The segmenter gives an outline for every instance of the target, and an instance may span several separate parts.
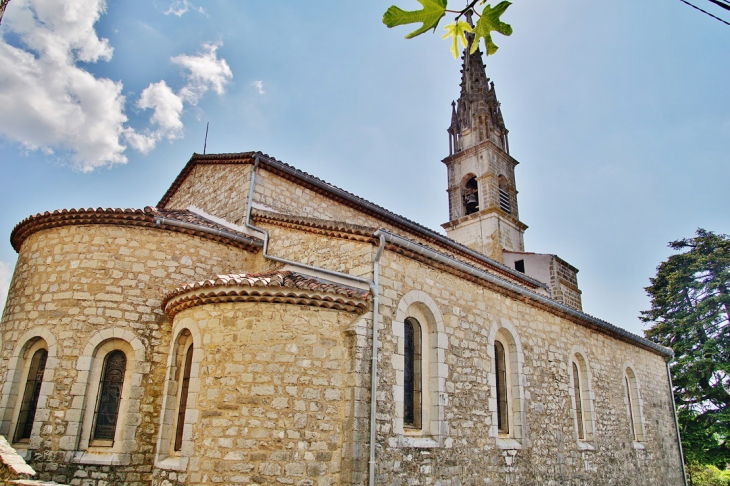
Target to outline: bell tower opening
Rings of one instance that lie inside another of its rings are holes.
[[[462,191],[462,197],[464,205],[464,214],[467,215],[472,214],[479,211],[479,200],[478,185],[476,177],[472,173],[471,175],[466,176]]]
[[[501,210],[507,213],[511,213],[511,204],[509,191],[506,178],[502,174],[498,178],[499,204]]]

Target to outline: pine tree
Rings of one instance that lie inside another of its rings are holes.
[[[657,267],[657,273],[646,290],[651,299],[651,310],[642,312],[642,320],[652,326],[644,333],[649,340],[674,349],[675,357],[671,370],[686,463],[714,464],[723,467],[730,461],[730,448],[727,442],[730,436],[730,236],[717,234],[698,228],[695,237],[671,242],[668,246],[681,252],[671,256]]]

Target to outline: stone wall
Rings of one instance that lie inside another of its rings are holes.
[[[158,429],[161,396],[170,337],[170,324],[159,307],[164,292],[188,282],[206,279],[216,274],[258,270],[256,257],[241,250],[200,238],[156,229],[96,225],[92,226],[69,226],[37,232],[28,238],[21,248],[2,323],[2,360],[0,368],[4,385],[0,416],[6,435],[10,428],[22,372],[13,368],[21,364],[24,343],[39,337],[46,342],[49,354],[31,443],[17,445],[35,468],[41,479],[62,482],[78,481],[86,485],[117,484],[149,484]],[[127,424],[135,431],[113,460],[116,464],[80,464],[78,450],[83,420],[89,409],[85,399],[93,346],[109,339],[122,339],[130,342],[137,360],[128,379],[132,386],[128,402]]]
[[[511,299],[387,251],[383,258],[383,293],[399,296],[393,304],[383,300],[378,415],[378,484],[432,484],[449,485],[472,484],[500,484],[681,485],[682,481],[667,373],[662,357],[566,320],[548,312]],[[404,439],[404,434],[394,434],[400,381],[398,359],[402,324],[398,318],[400,300],[407,295],[417,295],[442,315],[442,328],[439,332],[448,343],[445,352],[444,430],[449,431],[442,445],[419,447]],[[496,427],[496,402],[494,398],[493,337],[496,329],[511,329],[521,346],[522,367],[520,382],[523,389],[524,436],[520,447],[500,445]],[[589,387],[594,397],[595,435],[591,450],[578,443],[570,401],[570,355],[576,349],[585,357],[591,374]],[[646,437],[639,443],[631,439],[623,378],[625,365],[636,371],[640,386]]]
[[[680,485],[682,481],[665,360],[660,356],[558,316],[550,312],[510,298],[386,250],[383,257],[381,276],[381,347],[378,399],[378,484],[546,484],[565,485],[592,484]],[[394,433],[398,428],[398,391],[402,384],[402,321],[397,315],[405,300],[433,308],[434,327],[440,321],[439,342],[443,342],[443,367],[445,380],[442,397],[445,436],[421,443],[405,433]],[[511,329],[521,346],[524,432],[519,448],[500,445],[496,431],[493,341],[495,329]],[[364,275],[372,260],[373,245],[303,232],[272,228],[272,252],[283,257],[339,270],[361,268],[355,274]],[[352,395],[359,399],[353,410],[353,435],[358,446],[352,456],[353,484],[362,484],[366,477],[370,319],[362,319],[352,328],[358,337],[353,368],[362,370]],[[594,437],[589,441],[578,441],[571,402],[570,356],[576,352],[585,358],[590,377],[588,386],[592,404]],[[632,441],[625,396],[624,370],[628,365],[636,372],[640,388],[645,436],[639,441]]]
[[[428,246],[437,247],[431,242],[419,235],[395,227],[391,224],[375,217],[360,212],[344,204],[271,173],[264,168],[260,168],[257,173],[257,181],[255,189],[254,204],[268,208],[284,214],[333,221],[376,228],[382,228]],[[181,209],[193,205],[213,215],[227,220],[238,225],[245,225],[245,211],[250,185],[251,165],[220,164],[218,165],[198,165],[183,183],[166,206]],[[221,192],[225,197],[209,190],[209,185],[222,181]],[[448,248],[438,247],[439,251],[450,256],[460,257]],[[521,233],[516,230],[510,232],[511,237],[521,241]],[[501,261],[501,254],[494,260]],[[481,247],[473,247],[479,251]]]
[[[214,165],[201,164],[195,167],[169,201],[166,207],[171,208],[184,209],[193,205],[208,213],[225,219],[235,224],[243,225],[244,221],[250,184],[251,165],[236,164]]]
[[[192,445],[194,452],[186,472],[158,471],[155,484],[239,484],[287,484],[325,486],[341,484],[343,445],[345,441],[351,359],[352,340],[346,331],[359,316],[342,312],[295,305],[258,303],[207,304],[184,311],[175,317],[175,329],[193,329],[193,337],[199,332],[200,348],[200,389],[197,400],[197,422],[194,427]]]

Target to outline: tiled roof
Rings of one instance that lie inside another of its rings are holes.
[[[258,209],[252,209],[252,218],[257,222],[266,222],[280,225],[280,226],[304,229],[318,233],[342,237],[348,239],[377,243],[377,239],[373,235],[378,228],[352,224],[340,221],[291,215]]]
[[[261,240],[250,236],[214,222],[187,210],[178,210],[158,209],[151,206],[143,209],[100,208],[65,209],[41,213],[28,217],[16,225],[11,234],[10,240],[14,249],[18,251],[27,238],[38,231],[58,227],[72,225],[89,225],[108,224],[157,228],[172,231],[192,234],[239,247],[252,251],[258,251],[262,244]],[[186,226],[174,225],[172,222],[179,222]],[[156,222],[162,217],[160,224]]]
[[[220,275],[208,280],[187,284],[166,294],[162,303],[162,308],[171,317],[188,308],[209,303],[234,302],[268,302],[315,306],[361,313],[367,308],[370,292],[295,272],[289,271],[276,270],[262,273]]]

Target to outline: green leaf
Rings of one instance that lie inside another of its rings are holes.
[[[430,29],[435,29],[439,22],[446,12],[447,0],[417,0],[424,8],[416,11],[405,11],[396,6],[390,6],[383,16],[383,23],[390,28],[400,25],[419,22],[423,23],[422,27],[407,35],[406,38],[412,38],[425,32]]]
[[[498,50],[498,46],[492,41],[491,32],[494,31],[506,36],[512,35],[512,26],[501,21],[500,17],[512,3],[508,1],[503,1],[493,8],[489,5],[486,5],[474,29],[475,38],[470,53],[474,53],[478,47],[480,39],[483,38],[485,42],[486,50],[487,55],[493,55]]]
[[[449,37],[453,37],[453,43],[452,41],[451,51],[454,57],[458,59],[460,50],[458,45],[460,40],[462,47],[467,47],[466,32],[472,32],[472,28],[467,22],[459,21],[460,22],[448,24],[444,29],[448,32],[442,37],[445,39]]]

